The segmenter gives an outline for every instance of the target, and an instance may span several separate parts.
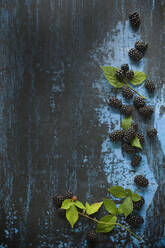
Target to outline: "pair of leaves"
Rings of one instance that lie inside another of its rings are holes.
[[[98,224],[97,225],[96,232],[99,233],[106,233],[112,231],[116,223],[117,217],[112,215],[107,215],[105,216],[100,219]]]
[[[101,68],[104,72],[106,78],[113,87],[117,88],[121,88],[125,85],[124,81],[122,82],[118,81],[115,75],[116,71],[120,69],[115,67],[109,66],[102,66]],[[131,80],[129,81],[135,86],[136,86],[142,83],[143,83],[143,82],[146,78],[146,74],[142,72],[136,71],[134,71],[134,78]]]

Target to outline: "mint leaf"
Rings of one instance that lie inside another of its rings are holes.
[[[123,188],[120,186],[113,186],[107,190],[115,197],[118,198],[123,198],[127,197],[127,193],[125,192],[124,188]]]
[[[82,209],[86,209],[84,205],[79,201],[78,200],[74,202],[74,206],[75,204],[78,208]]]
[[[71,225],[73,229],[74,225],[77,221],[79,216],[78,217],[78,212],[76,207],[73,205],[68,209],[67,209],[66,213],[66,217],[70,224],[71,224]]]
[[[124,86],[124,82],[121,82],[118,80],[117,79],[115,75],[115,74],[118,69],[118,68],[113,67],[109,66],[101,66],[101,68],[104,72],[106,78],[112,86],[116,88],[120,88]]]
[[[132,84],[136,86],[137,85],[142,84],[144,80],[146,80],[147,77],[145,73],[138,71],[134,71],[134,78],[131,80],[130,81]]]
[[[136,135],[131,142],[131,145],[138,148],[142,149],[142,147],[139,139]]]
[[[74,204],[71,199],[67,199],[63,201],[62,204],[61,208],[66,210],[67,209],[68,209]]]
[[[129,127],[130,129],[132,122],[132,116],[129,116],[127,117],[122,120],[122,124],[121,124],[124,131],[127,131]]]
[[[103,199],[104,204],[105,208],[110,214],[115,215],[117,214],[117,210],[116,205],[114,202],[114,201],[107,199]]]
[[[133,209],[133,203],[130,197],[127,197],[121,205],[122,205],[122,209],[125,216],[125,218],[130,214],[132,213]]]
[[[97,225],[96,232],[99,233],[106,233],[111,231],[111,229],[112,231],[116,223],[117,217],[112,215],[107,215],[103,217],[98,221],[108,223],[106,224],[102,223],[98,223]]]
[[[86,202],[86,213],[89,215],[91,215],[97,212],[98,212],[98,211],[102,205],[103,203],[104,202],[95,203],[91,205],[88,204],[88,202]]]
[[[132,200],[132,201],[136,202],[140,200],[141,198],[141,196],[135,192],[136,193],[133,193],[131,198]]]
[[[125,191],[127,192],[128,196],[130,196],[132,199],[132,194],[133,194],[131,190],[127,188]]]

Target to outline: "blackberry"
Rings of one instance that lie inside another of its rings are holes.
[[[132,158],[131,165],[134,167],[138,166],[141,161],[142,157],[138,155],[136,155]]]
[[[135,210],[140,210],[144,204],[145,202],[144,198],[141,196],[141,199],[139,201],[135,202],[133,202],[133,206]]]
[[[128,64],[124,64],[121,66],[121,70],[125,72],[126,72],[130,69],[129,68]]]
[[[120,81],[122,81],[124,79],[125,75],[124,71],[122,70],[117,70],[115,74],[116,78]]]
[[[119,98],[113,97],[109,99],[109,106],[116,108],[120,108],[122,105],[122,104],[121,100],[117,99]]]
[[[54,198],[54,203],[55,201],[56,206],[60,208],[62,204],[62,203],[65,199],[65,197],[64,196],[60,194],[56,194]]]
[[[72,199],[73,195],[74,194],[70,191],[67,191],[66,196],[65,194],[65,199]]]
[[[137,62],[141,60],[143,56],[141,52],[134,48],[130,49],[128,53],[130,58],[134,61]]]
[[[132,122],[131,127],[133,127],[136,132],[138,129],[138,124],[137,123],[133,123]]]
[[[110,134],[110,138],[113,142],[116,141],[121,141],[123,139],[124,135],[124,131],[122,130],[117,130],[115,131]]]
[[[137,98],[134,98],[133,102],[135,107],[138,109],[144,107],[145,103],[144,99],[140,97],[135,97]]]
[[[134,27],[136,28],[139,27],[140,23],[140,18],[138,13],[137,12],[133,12],[135,13],[129,14],[129,16],[130,24]]]
[[[131,141],[135,136],[136,134],[136,130],[135,132],[134,128],[130,127],[131,128],[127,128],[129,129],[125,132],[124,137],[127,141]]]
[[[146,49],[148,45],[141,41],[137,41],[135,44],[135,48],[141,52],[145,52]]]
[[[138,152],[138,149],[135,147],[134,147],[127,143],[123,143],[122,146],[122,150],[127,153],[130,154],[134,154]]]
[[[125,114],[126,115],[131,115],[132,113],[132,107],[127,105],[122,105],[122,107],[120,109],[121,113]]]
[[[144,138],[143,134],[142,134],[139,132],[136,133],[136,134],[142,146],[143,143],[144,145],[144,140],[145,142]]]
[[[144,221],[143,217],[140,217],[142,216],[131,214],[133,215],[129,215],[126,219],[126,222],[133,227],[135,227],[135,228],[144,223]]]
[[[145,187],[147,186],[149,182],[148,183],[148,179],[141,175],[137,175],[136,177],[135,175],[134,181],[138,186]]]
[[[146,80],[145,85],[146,90],[147,89],[149,93],[153,93],[155,89],[155,86],[153,82],[149,80]]]
[[[151,138],[155,137],[157,134],[157,130],[154,128],[151,128],[147,129],[147,135]]]
[[[97,239],[97,235],[95,231],[94,230],[90,230],[87,234],[87,241],[90,243],[96,243]]]
[[[131,99],[133,97],[133,93],[132,92],[129,88],[130,87],[124,86],[126,87],[122,87],[122,93],[123,97],[125,97],[127,99]]]
[[[131,71],[127,71],[126,74],[126,78],[129,80],[133,79],[134,75],[134,71],[130,70]]]
[[[150,106],[145,106],[139,109],[139,113],[144,117],[148,117],[147,118],[151,117],[151,116],[153,113],[153,108]]]

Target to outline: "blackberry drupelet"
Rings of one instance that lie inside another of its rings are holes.
[[[73,195],[74,194],[70,191],[67,191],[66,196],[65,194],[65,199],[72,199]]]
[[[140,217],[142,216],[131,214],[133,215],[129,215],[126,219],[126,222],[133,227],[135,227],[135,228],[144,223],[144,221],[143,217]]]
[[[124,135],[124,131],[122,130],[117,130],[113,132],[110,134],[110,137],[111,141],[114,141],[112,142],[117,141],[121,141],[123,139]]]
[[[124,71],[120,69],[121,70],[117,70],[115,74],[116,78],[120,81],[122,81],[124,79],[125,75]]]
[[[121,100],[117,99],[119,98],[113,97],[109,99],[109,106],[116,108],[120,108],[122,105],[122,104]]]
[[[134,154],[138,152],[138,149],[135,147],[134,147],[127,143],[123,143],[122,145],[122,149],[124,153],[125,152],[129,154]]]
[[[125,140],[130,142],[135,136],[136,134],[136,130],[135,132],[134,128],[130,127],[130,129],[129,127],[127,131],[125,131],[124,136]]]
[[[121,71],[122,69],[125,73],[126,72],[130,69],[129,68],[128,64],[123,64],[121,67]]]
[[[129,81],[130,80],[134,78],[134,71],[130,70],[131,71],[127,71],[126,73],[126,77]]]
[[[157,134],[157,130],[154,128],[149,128],[148,127],[147,132],[148,137],[152,138],[156,136]]]
[[[133,94],[129,87],[125,86],[126,87],[122,87],[122,93],[123,97],[124,97],[129,100],[130,99],[133,97]]]
[[[142,187],[146,187],[149,183],[148,179],[141,175],[137,175],[136,177],[135,175],[134,181],[137,185]]]
[[[133,123],[132,122],[131,127],[133,127],[135,131],[138,131],[138,124],[137,123]]]
[[[122,113],[128,116],[132,114],[132,106],[126,105],[122,105],[122,107],[120,109],[121,113]]]
[[[134,61],[137,62],[141,60],[143,56],[141,52],[134,48],[130,49],[128,53],[130,58]]]
[[[135,13],[129,14],[129,16],[130,24],[134,27],[136,28],[139,27],[140,23],[140,17],[138,13],[137,12],[133,12]]]
[[[144,198],[141,196],[141,199],[139,201],[135,202],[133,202],[133,206],[135,210],[140,210],[144,204],[145,202]]]
[[[87,234],[87,241],[90,243],[96,243],[97,239],[97,235],[95,231],[94,230],[90,230]]]
[[[145,87],[149,93],[153,93],[155,89],[155,87],[154,83],[150,80],[146,80],[145,85]]]
[[[135,48],[141,52],[143,52],[144,53],[147,48],[148,45],[146,44],[142,41],[137,41],[135,44]]]
[[[136,134],[141,144],[142,145],[143,145],[145,140],[144,139],[144,135],[139,132],[136,133],[138,134]]]
[[[133,101],[134,105],[137,109],[144,107],[145,103],[144,99],[140,97],[135,97]]]
[[[56,206],[60,208],[62,204],[62,203],[65,199],[65,196],[61,194],[56,194],[54,198],[55,204]]]
[[[150,106],[145,106],[139,109],[139,113],[144,117],[148,118],[151,117],[152,113],[153,115],[153,108]]]
[[[134,167],[138,166],[141,161],[142,157],[138,155],[136,155],[132,158],[131,165]]]

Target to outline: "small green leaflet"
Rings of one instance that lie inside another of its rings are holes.
[[[97,225],[96,232],[98,233],[102,233],[102,232],[104,233],[111,232],[109,231],[113,230],[114,227],[116,223],[117,217],[112,215],[107,215],[103,217],[98,221],[108,223],[106,224],[102,223],[98,223]]]
[[[103,203],[104,202],[95,203],[91,205],[88,204],[88,202],[86,202],[86,213],[89,215],[91,215],[97,212],[98,212],[98,211],[102,205]]]
[[[123,188],[120,186],[113,186],[107,190],[115,197],[118,198],[123,198],[127,197],[127,193],[125,192],[124,188]]]
[[[75,204],[78,208],[82,209],[86,209],[84,205],[79,201],[78,200],[74,202],[74,206]]]
[[[74,205],[73,201],[71,199],[67,199],[63,201],[62,204],[61,208],[67,210],[68,209],[73,205]]]
[[[141,196],[135,192],[134,194],[133,192],[131,199],[132,197],[132,201],[136,202],[140,200],[141,198]]]
[[[66,211],[66,217],[70,224],[71,224],[71,225],[73,229],[74,225],[77,221],[79,216],[78,217],[78,212],[76,207],[74,205],[72,206],[68,209]]]
[[[117,68],[110,66],[101,66],[101,68],[104,72],[106,78],[112,86],[116,88],[120,88],[124,86],[124,82],[121,82],[117,80],[115,74],[118,69],[119,68]]]
[[[139,139],[136,135],[131,142],[131,145],[138,148],[142,149],[142,147]]]
[[[117,209],[115,204],[114,201],[107,199],[103,199],[104,204],[105,208],[110,214],[115,215],[117,214]]]
[[[129,116],[127,117],[122,120],[122,124],[121,124],[124,131],[127,131],[129,127],[130,129],[132,122],[132,116]]]
[[[131,214],[133,210],[133,203],[130,197],[127,197],[121,205],[122,207],[123,212],[126,218],[129,214]]]
[[[134,71],[134,78],[131,80],[130,81],[132,84],[136,86],[137,85],[142,84],[144,80],[146,80],[147,77],[145,73],[137,71]]]

